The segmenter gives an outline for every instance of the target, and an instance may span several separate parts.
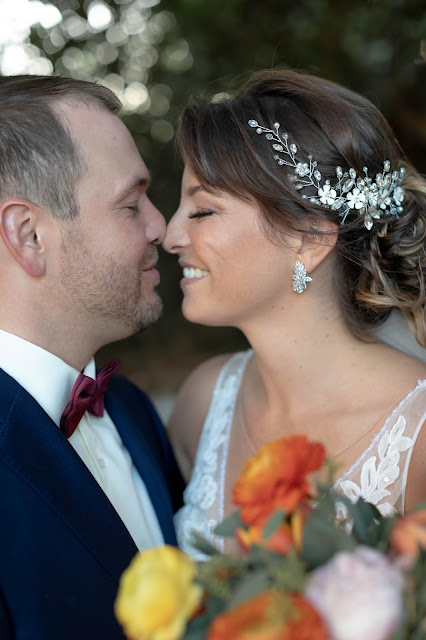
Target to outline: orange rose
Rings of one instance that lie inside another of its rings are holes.
[[[426,509],[422,509],[411,513],[398,520],[391,533],[390,539],[391,547],[396,554],[407,555],[417,557],[419,553],[419,548],[426,549]]]
[[[246,524],[257,525],[263,525],[276,509],[283,509],[287,514],[292,512],[303,499],[310,496],[310,487],[306,477],[310,473],[317,470],[322,466],[325,456],[325,451],[322,444],[309,442],[305,436],[290,436],[265,445],[261,448],[255,456],[247,461],[241,474],[234,487],[233,494],[234,503],[241,506],[241,518]]]
[[[302,543],[304,525],[308,516],[313,509],[308,505],[301,504],[293,513],[290,517],[289,523],[285,522],[275,530],[272,536],[264,539],[263,532],[264,528],[258,525],[249,527],[247,530],[241,528],[237,529],[236,534],[237,539],[244,550],[247,551],[251,545],[259,546],[286,556],[292,548],[300,551]]]
[[[231,611],[223,613],[214,620],[208,631],[207,640],[327,640],[327,633],[321,618],[314,608],[299,594],[290,594],[269,590],[256,597],[244,602]]]

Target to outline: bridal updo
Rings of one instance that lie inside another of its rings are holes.
[[[257,72],[235,95],[216,102],[196,100],[185,109],[181,119],[178,134],[178,143],[183,157],[200,182],[225,191],[245,201],[255,201],[264,215],[265,231],[274,235],[291,231],[303,231],[319,218],[338,224],[338,237],[334,254],[334,270],[335,286],[345,320],[355,335],[368,340],[371,330],[383,323],[394,308],[401,310],[418,342],[426,347],[426,182],[406,159],[387,121],[374,105],[362,96],[325,79],[288,70]],[[366,229],[363,216],[355,209],[350,211],[343,224],[338,212],[316,204],[296,190],[292,167],[278,165],[270,142],[247,125],[249,120],[255,120],[265,127],[272,128],[275,121],[281,124],[280,131],[289,133],[289,141],[297,144],[299,157],[306,158],[310,155],[316,160],[324,182],[328,178],[333,186],[336,182],[336,166],[345,172],[352,168],[361,177],[366,166],[371,177],[383,171],[383,162],[389,160],[392,171],[406,170],[402,185],[405,195],[399,215],[383,215],[374,221],[371,230]]]

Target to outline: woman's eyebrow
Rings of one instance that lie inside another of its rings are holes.
[[[192,196],[196,193],[200,191],[204,191],[208,193],[217,197],[222,197],[220,190],[214,188],[206,185],[198,184],[187,189],[187,195]]]

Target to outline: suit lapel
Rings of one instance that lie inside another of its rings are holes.
[[[116,581],[137,551],[135,544],[121,520],[94,478],[64,436],[35,400],[12,378],[0,369],[0,387],[2,391],[0,398],[0,458],[29,484],[37,495],[50,506],[64,523],[73,530],[76,537],[98,560]]]

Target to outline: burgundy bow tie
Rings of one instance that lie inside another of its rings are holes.
[[[120,366],[120,362],[116,360],[112,360],[99,371],[95,380],[90,377],[80,373],[71,391],[70,400],[63,412],[60,422],[60,429],[68,439],[73,434],[84,414],[87,411],[96,416],[101,417],[104,412],[104,397],[109,381]]]

